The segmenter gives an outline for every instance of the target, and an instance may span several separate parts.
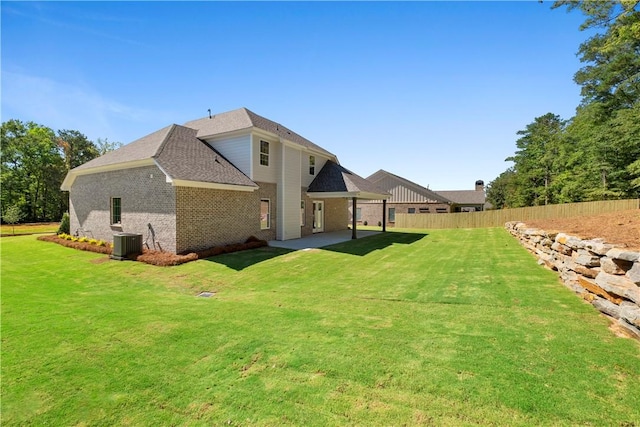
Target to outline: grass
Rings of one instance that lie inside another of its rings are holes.
[[[616,337],[607,329],[607,321],[558,282],[555,274],[543,269],[502,229],[437,230],[420,233],[391,232],[318,250],[290,252],[272,247],[225,255],[165,269],[138,263],[107,261],[105,256],[77,251],[26,237],[2,239],[2,425],[312,425],[595,425],[640,426],[640,343]],[[194,296],[204,290],[216,292],[212,299]]]
[[[15,224],[15,226],[10,224],[4,224],[0,225],[0,234],[3,236],[22,235],[31,234],[54,233],[58,230],[60,223],[45,223],[23,224]]]

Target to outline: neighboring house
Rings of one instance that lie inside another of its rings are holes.
[[[148,245],[166,251],[179,253],[244,241],[251,236],[266,240],[289,240],[319,232],[347,229],[349,221],[348,200],[355,201],[360,198],[386,198],[387,194],[368,181],[341,167],[335,155],[279,124],[258,115],[244,108],[191,121],[182,126],[173,124],[73,169],[67,175],[61,188],[69,192],[71,232],[111,241],[114,233],[121,232],[142,234]]]
[[[383,170],[379,170],[367,178],[371,182],[381,189],[390,193],[391,197],[385,203],[381,200],[373,200],[361,201],[356,209],[356,216],[359,223],[371,225],[377,225],[382,223],[383,210],[387,216],[387,220],[390,225],[395,224],[395,214],[421,214],[461,212],[479,210],[484,210],[485,198],[483,181],[476,181],[476,190],[446,191],[434,191],[402,177]]]
[[[388,192],[392,195],[386,202],[386,213],[388,224],[393,225],[395,221],[395,214],[400,213],[447,213],[451,211],[451,201],[445,197],[418,184],[384,170],[379,170],[366,179],[383,190]],[[367,222],[368,225],[377,225],[382,222],[383,208],[384,204],[382,200],[367,200],[359,203],[355,213],[359,223]]]
[[[481,179],[475,182],[475,190],[463,190],[441,191],[437,191],[438,194],[452,201],[452,212],[466,212],[483,211],[490,207],[486,201],[486,195],[484,189],[484,183]]]

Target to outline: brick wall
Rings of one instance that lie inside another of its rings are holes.
[[[341,198],[332,198],[330,199],[324,199],[325,217],[325,224],[324,231],[327,232],[343,230],[347,229],[351,219],[350,218],[348,208],[348,200]]]
[[[403,213],[408,213],[409,208],[415,209],[415,214],[427,214],[419,212],[421,208],[427,208],[430,214],[438,213],[437,209],[445,209],[445,213],[450,213],[450,206],[445,203],[387,203],[387,225],[392,226],[395,224],[389,221],[388,216],[388,208],[396,208],[396,214]],[[363,224],[365,220],[368,225],[376,226],[378,222],[382,223],[382,203],[363,203],[359,200],[356,207],[361,208],[361,220],[358,222]]]
[[[175,250],[175,191],[166,181],[165,175],[155,166],[137,168],[77,176],[70,191],[70,231],[111,242],[115,233],[122,232],[143,234],[143,240],[147,239],[149,232],[148,224],[152,225],[157,240],[167,252]],[[113,197],[121,198],[122,221],[120,226],[111,225],[111,201]]]
[[[251,236],[266,240],[274,240],[276,234],[277,202],[276,185],[267,183],[257,183],[261,188],[254,192],[249,192],[183,187],[176,187],[176,227],[178,231],[176,238],[176,249],[177,253],[203,249],[220,245],[243,242]],[[269,199],[271,203],[271,228],[267,230],[260,230],[260,199]]]

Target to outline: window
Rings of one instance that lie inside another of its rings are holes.
[[[261,229],[270,229],[270,199],[261,199],[260,204],[260,225]]]
[[[111,223],[112,225],[121,224],[121,198],[111,198]]]
[[[315,175],[315,156],[309,156],[309,174],[311,175]]]
[[[427,207],[420,207],[419,210],[420,213],[429,213],[429,208]]]
[[[301,200],[300,213],[300,227],[305,226],[305,201],[303,200]]]
[[[388,218],[389,222],[395,222],[395,208],[388,208]]]
[[[408,213],[411,214],[415,214],[416,210],[415,208],[408,208]]]
[[[439,213],[447,213],[447,209],[445,208],[436,208],[436,212]]]
[[[261,140],[260,143],[260,165],[268,166],[269,164],[269,143]]]
[[[356,221],[361,221],[362,213],[362,208],[356,208]]]

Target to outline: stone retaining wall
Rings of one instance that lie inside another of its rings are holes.
[[[521,222],[507,222],[506,229],[520,241],[523,246],[537,257],[540,264],[558,272],[563,283],[603,313],[616,321],[619,326],[631,336],[640,339],[640,252],[619,248],[600,239],[585,240],[562,233],[549,233],[543,230],[529,227]]]

